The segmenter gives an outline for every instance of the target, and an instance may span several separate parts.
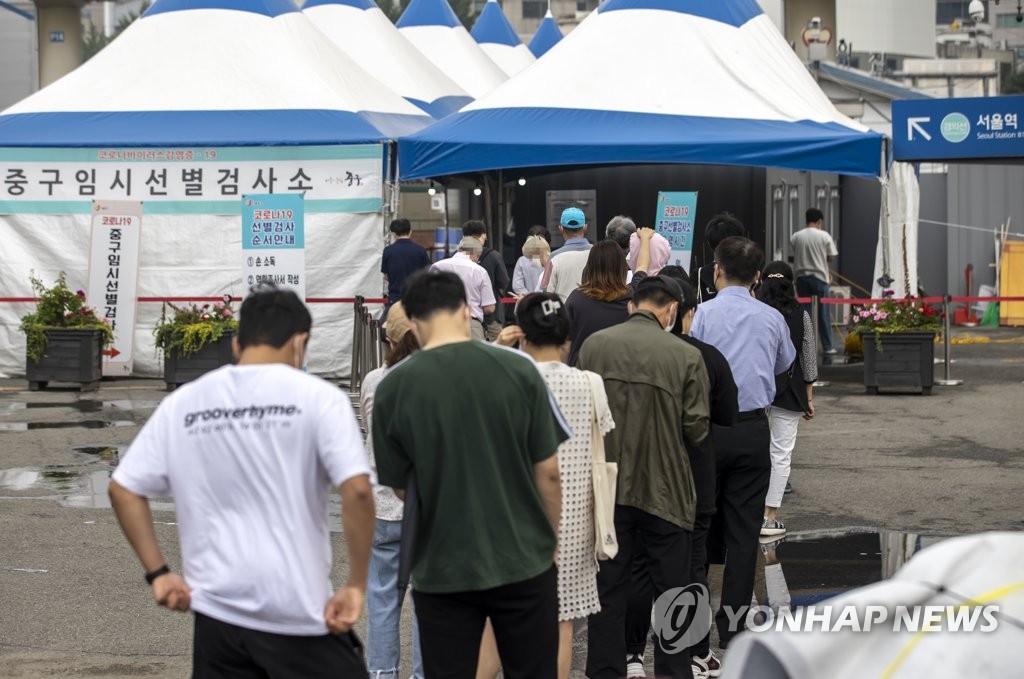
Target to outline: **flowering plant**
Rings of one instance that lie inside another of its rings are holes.
[[[222,301],[200,305],[194,304],[180,307],[168,302],[164,306],[160,322],[154,330],[155,343],[157,347],[166,351],[172,351],[181,356],[186,356],[196,353],[206,345],[217,341],[227,332],[237,331],[238,323],[231,305],[231,295],[225,295]],[[167,307],[172,308],[173,312],[168,318]]]
[[[924,303],[912,296],[897,300],[893,290],[887,290],[883,293],[885,298],[884,302],[867,306],[854,306],[851,334],[876,333],[891,333],[905,331],[941,331],[944,315],[939,309]]]
[[[26,336],[26,352],[29,359],[38,362],[43,356],[47,340],[46,330],[73,328],[78,329],[100,329],[103,334],[102,345],[107,346],[113,341],[113,330],[106,319],[101,319],[93,308],[86,304],[86,296],[83,290],[72,291],[68,286],[65,272],[60,272],[53,286],[47,287],[40,278],[30,277],[32,287],[37,298],[35,311],[22,317],[20,327]]]

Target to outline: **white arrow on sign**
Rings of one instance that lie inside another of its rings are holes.
[[[926,141],[930,141],[933,137],[920,125],[930,123],[930,117],[912,117],[907,119],[907,133],[908,141],[912,141],[914,138],[914,131],[916,130]]]

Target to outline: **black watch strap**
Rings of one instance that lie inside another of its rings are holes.
[[[171,572],[169,567],[165,564],[160,567],[152,571],[145,574],[145,579],[148,585],[152,585],[153,582],[159,577],[166,574]]]

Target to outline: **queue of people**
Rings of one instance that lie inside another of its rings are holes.
[[[240,360],[180,389],[162,403],[126,455],[111,484],[112,504],[160,605],[196,614],[194,676],[398,677],[403,642],[399,623],[403,606],[414,606],[413,678],[462,678],[568,679],[574,622],[587,620],[587,676],[593,679],[643,677],[653,602],[674,589],[706,584],[709,563],[725,563],[717,637],[723,650],[742,629],[751,600],[759,542],[786,532],[778,516],[800,418],[814,417],[811,387],[817,373],[811,319],[797,304],[793,270],[779,261],[765,267],[762,249],[742,235],[724,235],[715,247],[713,262],[690,275],[671,265],[660,236],[619,216],[607,230],[612,237],[591,245],[583,212],[570,207],[560,221],[566,244],[552,252],[543,232],[531,233],[512,276],[487,269],[484,225],[467,225],[455,256],[427,267],[413,247],[389,245],[388,286],[385,365],[364,378],[359,403],[367,432],[364,450],[352,408],[338,389],[300,370],[313,326],[308,312],[293,293],[274,289],[254,290],[242,305],[236,348]],[[714,677],[722,670],[707,633],[682,650],[654,643],[654,673],[675,679]],[[146,499],[174,494],[182,539],[182,575],[170,571],[155,540]],[[340,491],[350,567],[346,586],[331,592],[326,492]],[[618,471],[611,495],[595,488],[596,468],[606,457]],[[497,320],[498,304],[511,288],[518,297],[513,319]],[[367,647],[351,630],[366,604]],[[716,216],[717,231],[743,230],[734,217]],[[391,225],[397,240],[408,239],[407,222]]]

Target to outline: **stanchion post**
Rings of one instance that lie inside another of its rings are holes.
[[[353,338],[351,363],[350,390],[353,393],[358,393],[360,386],[360,366],[362,355],[362,311],[361,311],[363,297],[357,296],[353,304]]]
[[[821,303],[819,295],[813,295],[811,299],[811,316],[813,331],[815,350],[815,360],[818,361],[818,349],[820,346],[820,307]],[[818,380],[811,385],[816,388],[831,386],[828,381]],[[821,364],[819,361],[819,368]]]
[[[945,294],[943,302],[943,311],[944,313],[943,326],[944,374],[942,379],[935,380],[935,384],[942,386],[958,386],[963,384],[963,380],[951,378],[951,320],[950,311],[951,295]]]

